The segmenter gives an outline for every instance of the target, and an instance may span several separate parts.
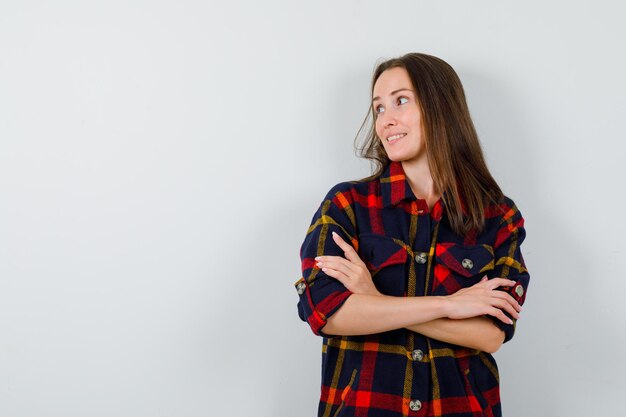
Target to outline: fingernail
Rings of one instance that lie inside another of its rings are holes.
[[[333,236],[337,236],[337,233],[333,231],[332,234]]]
[[[319,262],[317,263],[316,264],[316,265],[318,268],[323,266],[323,263]]]
[[[317,260],[321,259],[321,256],[318,256],[313,259]]]

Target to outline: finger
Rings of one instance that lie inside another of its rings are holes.
[[[346,259],[340,258],[341,259],[326,261],[321,264],[322,270],[324,270],[324,268],[328,268],[340,271],[345,274],[349,276],[355,273],[356,266]]]
[[[314,258],[316,262],[320,263],[321,262],[322,263],[330,261],[341,260],[345,260],[345,258],[340,256],[328,255],[324,255],[326,256],[318,256]]]
[[[494,291],[494,296],[504,299],[507,303],[511,305],[516,311],[520,312],[522,309],[520,304],[509,294],[503,291]]]
[[[494,278],[489,281],[490,285],[491,288],[494,289],[500,287],[510,287],[516,284],[516,281],[513,281],[509,279],[503,278],[501,278],[497,277],[499,278]]]
[[[485,275],[485,277],[484,275],[480,281],[481,283],[486,281],[488,280],[488,276]]]
[[[350,280],[348,276],[340,271],[330,268],[322,268],[322,271],[329,276],[336,279],[342,283],[345,287],[348,287],[349,283]]]
[[[362,262],[356,251],[354,250],[353,246],[344,241],[336,232],[332,232],[332,236],[334,240],[337,244],[344,252],[346,258],[353,262],[357,262],[358,263]]]
[[[320,256],[315,258],[316,262],[316,265],[321,266],[327,266],[344,264],[352,269],[356,269],[358,267],[349,260],[343,257],[339,256]]]
[[[519,319],[519,314],[512,305],[501,299],[496,303],[493,304],[496,305],[507,312],[516,319]]]
[[[497,308],[493,308],[488,314],[494,317],[498,318],[498,319],[506,324],[513,324],[513,321],[502,312],[503,311]]]
[[[351,271],[355,273],[359,273],[359,266],[343,257],[339,256],[332,256],[329,255],[325,256],[321,256],[315,257],[316,264],[314,265],[320,269],[327,266],[332,267],[338,265],[342,263]],[[366,265],[360,264],[364,267]]]
[[[364,264],[358,265],[342,257],[338,256],[321,256],[315,258],[316,262],[315,266],[325,272],[324,268],[329,268],[337,270],[343,273],[348,276],[351,280],[351,282],[363,275],[363,271],[368,269]]]

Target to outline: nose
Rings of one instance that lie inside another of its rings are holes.
[[[382,123],[383,127],[387,127],[396,125],[397,120],[396,119],[396,115],[393,109],[386,109],[383,113],[379,115],[380,122]]]

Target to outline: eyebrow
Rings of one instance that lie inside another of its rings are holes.
[[[413,90],[411,89],[406,88],[402,88],[397,90],[392,91],[390,95],[394,95],[399,92],[404,91],[409,91],[413,92]],[[377,96],[372,99],[372,103],[378,100],[380,100],[380,98],[381,97]]]

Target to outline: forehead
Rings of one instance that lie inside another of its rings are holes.
[[[413,87],[407,71],[402,67],[396,67],[384,71],[377,80],[374,86],[373,93],[373,97],[380,97],[387,95],[396,90],[403,89],[408,89],[413,90]]]

